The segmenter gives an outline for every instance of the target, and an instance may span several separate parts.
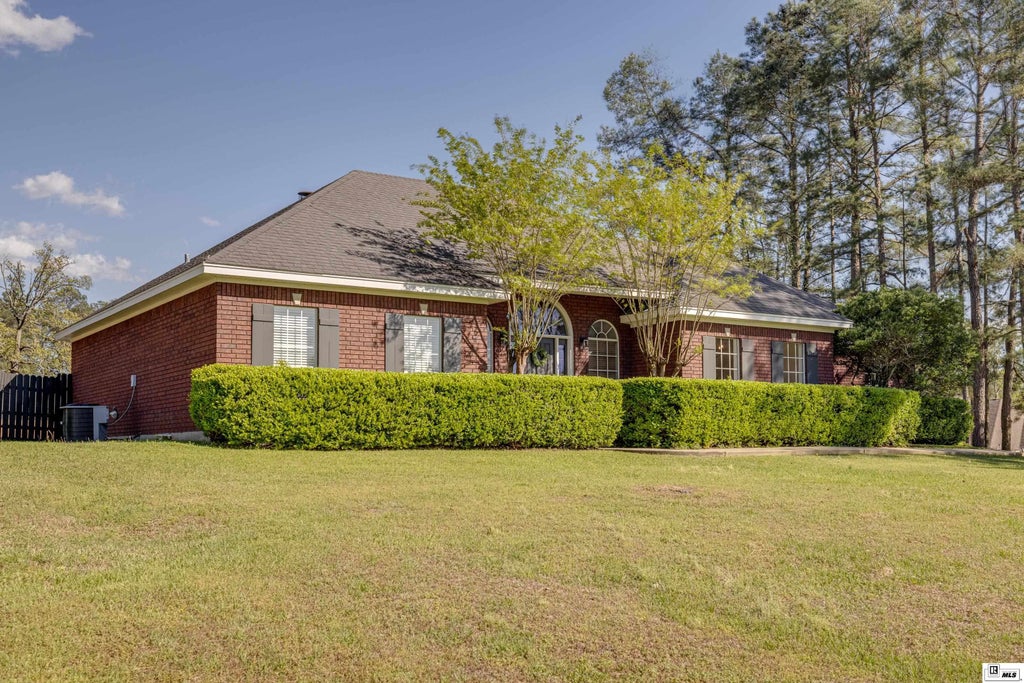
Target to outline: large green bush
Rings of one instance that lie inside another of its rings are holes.
[[[922,395],[920,412],[921,424],[916,440],[920,443],[931,444],[956,445],[968,441],[973,427],[973,418],[969,402],[960,399]]]
[[[622,387],[617,381],[587,377],[553,377],[486,374],[407,374],[344,370],[214,365],[193,370],[190,410],[194,423],[212,439],[229,445],[299,449],[362,449],[433,447],[545,447],[586,448],[612,445],[621,425]]]
[[[624,446],[666,448],[805,446],[888,446],[905,445],[914,440],[918,430],[920,398],[916,392],[891,389],[819,385],[779,384],[733,381],[644,378],[624,381],[624,411],[619,443]]]

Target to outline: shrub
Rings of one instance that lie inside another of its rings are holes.
[[[960,399],[922,395],[920,412],[921,424],[916,440],[918,443],[952,445],[968,442],[973,427],[973,417],[969,403]]]
[[[624,381],[623,424],[618,441],[623,446],[674,448],[830,445],[835,446],[887,446],[906,445],[915,438],[919,424],[920,396],[915,392],[892,389],[820,385],[774,384],[751,382],[644,378]]]
[[[189,410],[196,425],[214,440],[230,445],[291,449],[365,449],[433,447],[547,447],[588,448],[612,445],[621,424],[622,385],[602,378],[523,376],[484,374],[406,374],[346,370],[214,365],[193,370]]]

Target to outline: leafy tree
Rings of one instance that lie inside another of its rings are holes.
[[[854,369],[865,374],[869,384],[917,390],[935,395],[954,396],[971,378],[972,369],[977,353],[977,343],[964,317],[960,302],[954,298],[943,298],[921,287],[907,290],[887,289],[865,292],[853,297],[839,307],[839,311],[854,322],[854,327],[837,334],[836,355],[852,360]]]
[[[965,196],[966,219],[963,229],[970,303],[969,314],[971,325],[978,338],[980,352],[974,368],[971,398],[975,424],[972,445],[985,445],[988,440],[988,385],[990,342],[988,331],[988,313],[984,304],[988,287],[983,274],[987,237],[982,227],[991,210],[988,193],[992,185],[1005,176],[1006,170],[993,156],[992,133],[1004,119],[1000,88],[1011,84],[1000,81],[1020,48],[1016,26],[1019,3],[1009,0],[963,0],[945,4],[939,19],[948,26],[947,37],[950,55],[946,68],[955,87],[953,108],[958,119],[963,154],[949,163],[952,182]]]
[[[630,54],[609,80],[604,95],[617,126],[602,131],[604,147],[617,153],[638,155],[651,143],[663,144],[668,159],[676,152],[698,153],[728,179],[745,176],[741,196],[766,229],[740,257],[743,263],[800,287],[842,299],[867,289],[924,285],[937,294],[956,294],[971,323],[978,350],[969,390],[974,418],[973,444],[983,444],[994,421],[987,409],[1000,384],[1003,398],[1017,394],[1024,344],[1024,156],[1020,152],[1024,90],[1024,17],[1020,0],[788,0],[746,26],[746,51],[736,56],[714,54],[688,100],[682,99],[654,59]],[[1001,420],[1009,422],[1009,401],[1004,399]]]
[[[697,132],[697,128],[691,119],[685,101],[674,93],[674,85],[665,77],[657,60],[653,55],[632,53],[624,58],[615,72],[609,77],[603,93],[606,104],[616,121],[616,127],[603,126],[598,136],[598,142],[603,149],[630,157],[643,155],[654,145],[664,153],[659,161],[665,161],[687,149],[694,139],[707,143]]]
[[[85,276],[73,276],[67,271],[72,262],[66,254],[54,251],[52,244],[46,243],[34,253],[32,265],[9,257],[0,260],[0,320],[3,324],[0,334],[0,351],[3,355],[6,372],[17,373],[53,374],[70,370],[70,349],[67,343],[56,341],[54,337],[58,331],[91,310],[84,293],[91,285],[91,279]]]
[[[507,118],[496,118],[495,127],[499,139],[488,152],[477,139],[467,135],[456,136],[444,128],[438,132],[450,159],[442,161],[433,156],[420,169],[435,194],[417,200],[423,216],[421,223],[435,238],[448,239],[465,246],[470,257],[479,260],[492,272],[508,300],[508,320],[507,339],[518,373],[525,373],[529,356],[538,349],[541,335],[552,324],[556,304],[563,295],[588,283],[600,258],[599,244],[582,210],[590,157],[579,149],[582,139],[572,127],[556,127],[551,145],[524,129],[514,127]]]
[[[612,251],[609,261],[612,279],[622,289],[621,307],[638,322],[635,327],[638,344],[652,376],[677,375],[700,350],[697,344],[706,316],[731,298],[749,293],[749,278],[735,268],[737,254],[748,238],[741,226],[745,210],[737,198],[739,183],[720,180],[708,174],[703,167],[685,162],[679,155],[668,158],[656,147],[648,155],[621,166],[607,157],[596,164],[591,195],[591,209],[594,223],[599,226],[602,242]],[[682,311],[686,313],[687,323],[680,321]]]
[[[827,120],[824,97],[814,77],[811,35],[814,30],[814,6],[808,3],[788,3],[761,21],[751,21],[746,30],[748,51],[742,58],[741,74],[735,80],[729,95],[746,120],[741,132],[748,142],[747,176],[759,188],[761,213],[765,216],[771,237],[759,246],[775,260],[774,275],[796,287],[811,289],[814,281],[815,244],[818,240],[817,229],[823,222],[817,214],[822,199],[825,156],[822,151],[822,130]]]

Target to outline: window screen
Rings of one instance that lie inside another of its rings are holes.
[[[274,365],[283,363],[292,367],[317,367],[316,338],[317,309],[312,308],[284,307],[274,306]]]
[[[404,319],[404,372],[441,372],[441,318],[435,317],[414,316],[406,315]]]
[[[588,332],[587,345],[589,352],[588,375],[608,377],[614,379],[619,379],[619,369],[618,338],[616,330],[612,324],[603,320],[599,320],[592,324]]]
[[[740,379],[740,340],[737,338],[716,338],[716,379]]]
[[[801,342],[785,342],[784,346],[783,363],[783,381],[789,383],[805,383],[805,345]]]

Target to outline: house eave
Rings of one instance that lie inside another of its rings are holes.
[[[812,332],[832,332],[853,327],[853,322],[848,320],[827,319],[727,310],[704,311],[699,317],[695,310],[684,310],[668,317],[668,321],[692,321],[698,318],[705,322],[720,324],[728,324]],[[635,314],[621,316],[619,321],[633,328],[643,324],[643,317]]]
[[[214,281],[281,286],[288,285],[323,290],[405,297],[409,298],[446,300],[488,304],[506,300],[504,294],[497,289],[430,283],[416,283],[404,281],[278,271],[217,264],[204,264],[206,273],[214,277]]]
[[[67,341],[76,341],[197,290],[214,283],[231,283],[295,287],[299,288],[392,296],[419,299],[444,300],[486,304],[504,301],[504,295],[497,289],[340,276],[289,272],[207,263],[201,263],[168,280],[83,319],[59,332],[56,339]]]
[[[59,332],[56,339],[67,341],[76,341],[197,290],[214,283],[233,283],[278,286],[422,299],[455,301],[484,304],[496,303],[506,300],[503,291],[497,288],[471,287],[432,283],[416,283],[404,281],[279,271],[204,262],[110,307],[91,315]],[[703,313],[702,318],[710,322],[806,331],[834,331],[852,327],[852,322],[846,320],[824,319],[722,310]],[[617,296],[617,289],[594,287],[576,293],[597,296]],[[622,315],[620,321],[634,327],[642,322],[634,315]],[[673,319],[694,319],[695,311],[680,311]]]

